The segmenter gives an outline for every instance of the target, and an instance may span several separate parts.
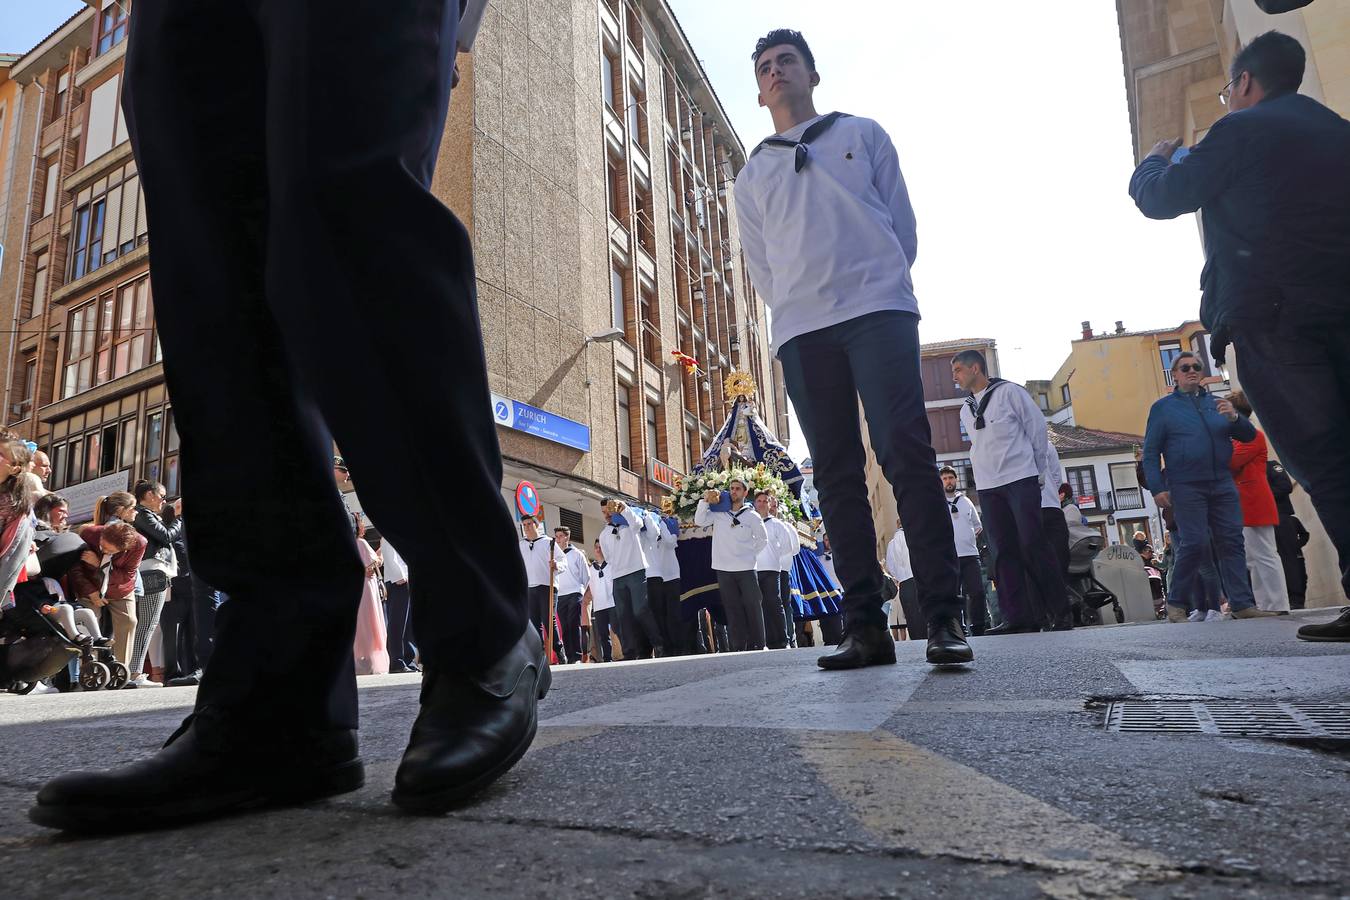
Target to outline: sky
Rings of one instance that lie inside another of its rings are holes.
[[[918,219],[919,254],[913,274],[923,319],[920,338],[926,342],[969,337],[995,338],[1003,375],[1016,382],[1053,376],[1086,319],[1099,331],[1113,329],[1116,319],[1132,330],[1174,326],[1198,314],[1201,249],[1193,216],[1160,223],[1143,219],[1126,195],[1134,166],[1115,4],[1105,0],[1044,0],[1035,4],[988,0],[959,4],[912,0],[669,0],[747,150],[773,131],[768,112],[758,107],[750,54],[758,37],[775,27],[797,27],[810,42],[822,80],[815,99],[821,112],[835,109],[876,119],[892,135]],[[27,50],[83,5],[77,0],[0,0],[0,51]],[[790,450],[799,458],[807,452],[795,422]]]
[[[913,273],[924,343],[968,337],[994,338],[1004,377],[1017,382],[1052,377],[1088,319],[1099,333],[1121,319],[1130,330],[1169,327],[1198,315],[1202,253],[1194,216],[1161,223],[1142,218],[1126,192],[1134,165],[1116,6],[1108,0],[1045,0],[1036,4],[989,0],[958,4],[911,0],[773,0],[669,0],[747,151],[774,130],[767,110],[759,108],[750,55],[758,38],[777,26],[801,30],[811,46],[822,81],[815,94],[818,111],[838,110],[875,119],[892,135],[917,217],[919,250]],[[795,422],[790,451],[799,458],[807,452]]]

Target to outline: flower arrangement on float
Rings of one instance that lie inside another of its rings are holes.
[[[707,470],[679,478],[676,482],[676,493],[662,499],[663,514],[676,516],[683,523],[691,523],[699,502],[708,490],[727,491],[733,479],[743,481],[747,486],[750,501],[759,490],[769,490],[778,498],[780,517],[792,524],[803,519],[801,505],[785,482],[762,465],[746,466],[733,464],[724,468]]]

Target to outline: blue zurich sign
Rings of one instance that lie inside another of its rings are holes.
[[[569,447],[586,452],[591,449],[589,427],[556,414],[494,394],[491,397],[494,422],[498,425],[520,431]]]

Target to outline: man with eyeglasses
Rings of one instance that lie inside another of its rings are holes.
[[[957,472],[952,466],[943,466],[940,471],[946,503],[949,511],[960,574],[960,582],[966,603],[966,626],[974,636],[983,635],[990,626],[990,618],[983,583],[977,539],[984,529],[978,511],[967,495],[959,489]]]
[[[1256,437],[1255,427],[1224,398],[1216,398],[1203,387],[1204,365],[1194,353],[1181,352],[1171,364],[1175,389],[1154,403],[1148,417],[1142,459],[1148,482],[1158,508],[1171,508],[1178,526],[1174,536],[1178,539],[1171,590],[1176,598],[1190,599],[1198,588],[1199,571],[1205,552],[1212,542],[1233,618],[1244,619],[1276,615],[1257,608],[1248,580],[1243,535],[1243,519],[1238,492],[1229,467],[1233,451],[1232,440],[1249,441]]]
[[[1230,110],[1189,153],[1171,165],[1178,141],[1159,141],[1133,174],[1129,191],[1146,217],[1163,219],[1201,210],[1206,258],[1200,319],[1212,331],[1215,359],[1222,363],[1227,343],[1236,349],[1245,391],[1285,467],[1308,492],[1340,556],[1344,585],[1350,593],[1350,381],[1345,378],[1344,354],[1350,343],[1350,123],[1312,98],[1298,93],[1306,63],[1306,52],[1295,38],[1273,31],[1255,38],[1233,58],[1230,81],[1220,96]],[[1349,612],[1340,624],[1344,639],[1350,639]]]

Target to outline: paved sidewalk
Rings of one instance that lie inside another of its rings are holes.
[[[778,651],[557,669],[538,741],[524,761],[476,805],[442,818],[411,818],[395,813],[386,797],[418,700],[416,675],[360,679],[367,788],[337,800],[165,832],[84,840],[62,838],[28,823],[25,813],[36,786],[54,773],[148,753],[173,729],[194,700],[192,689],[0,698],[0,894],[8,898],[99,897],[611,897],[676,898],[949,896],[1334,897],[1350,895],[1350,731],[1334,739],[1334,715],[1350,702],[1350,645],[1301,643],[1293,636],[1298,624],[1332,618],[1332,609],[1277,620],[1083,629],[1070,633],[975,639],[978,662],[967,671],[935,671],[922,663],[922,643],[899,644],[899,666],[828,675],[814,667],[815,651]],[[1184,700],[1172,713],[1214,733],[1226,722],[1219,698],[1256,704],[1249,715],[1276,716],[1312,729],[1304,740],[1257,739],[1212,733],[1121,733],[1105,728],[1107,702],[1161,698]]]

